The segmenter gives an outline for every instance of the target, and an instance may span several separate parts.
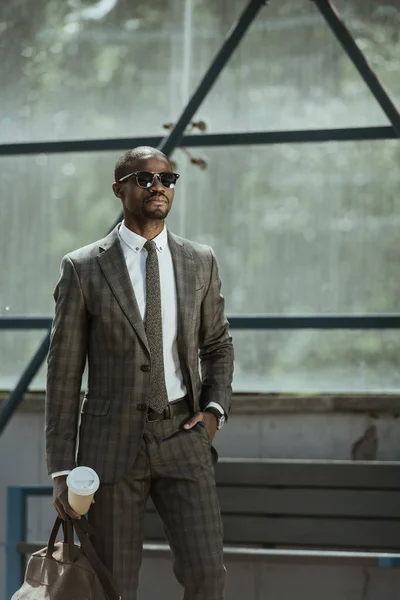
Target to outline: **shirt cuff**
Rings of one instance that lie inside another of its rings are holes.
[[[65,475],[67,475],[72,471],[68,470],[64,470],[66,471],[61,471],[52,473],[51,475],[52,479],[53,479],[60,476]]]
[[[222,416],[226,415],[222,407],[218,403],[214,402],[209,402],[206,407],[206,409],[210,407],[215,408],[220,412]]]

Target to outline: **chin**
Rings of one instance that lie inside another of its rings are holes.
[[[158,220],[164,219],[168,216],[168,211],[159,209],[158,210],[150,211],[146,211],[144,212],[145,216],[149,219]]]

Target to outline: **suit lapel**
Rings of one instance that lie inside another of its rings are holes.
[[[178,341],[182,342],[184,352],[186,356],[191,334],[195,306],[196,282],[196,275],[195,266],[192,254],[188,248],[175,236],[168,232],[168,241],[171,252],[174,267],[177,293],[178,313]]]
[[[144,326],[137,303],[119,239],[117,226],[103,242],[100,247],[100,253],[97,257],[102,271],[117,301],[128,320],[148,351],[149,351],[147,339]]]

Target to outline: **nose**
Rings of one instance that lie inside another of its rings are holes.
[[[160,180],[159,176],[156,173],[153,178],[153,181],[150,190],[153,191],[162,191],[165,189]]]

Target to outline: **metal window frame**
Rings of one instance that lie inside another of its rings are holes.
[[[395,139],[400,138],[400,114],[344,23],[331,0],[313,0],[316,6],[389,120],[392,126],[298,131],[277,131],[196,135],[184,135],[185,129],[200,106],[259,12],[270,0],[249,0],[240,17],[234,24],[218,52],[169,135],[164,138],[156,136],[102,140],[86,140],[8,144],[0,144],[0,156],[12,156],[24,154],[103,151],[108,150],[122,150],[141,144],[156,146],[168,156],[178,145],[187,147],[290,143]],[[311,326],[318,329],[345,328],[379,328],[399,326],[399,315],[352,315],[278,316],[243,316],[231,317],[231,327],[297,329]],[[0,436],[15,411],[46,356],[50,339],[49,329],[34,356],[22,374],[15,388],[0,409]],[[0,321],[0,327],[11,329],[10,322],[7,318]],[[32,317],[26,317],[25,325],[33,324]]]
[[[302,130],[236,132],[190,135],[183,135],[178,142],[176,147],[195,148],[252,145],[262,145],[308,143],[375,141],[399,139],[393,126],[373,126],[371,127],[337,128]],[[59,141],[30,142],[11,144],[0,144],[0,156],[6,156],[73,153],[84,152],[124,151],[137,146],[146,145],[159,148],[163,140],[162,136],[139,136],[141,137]]]

